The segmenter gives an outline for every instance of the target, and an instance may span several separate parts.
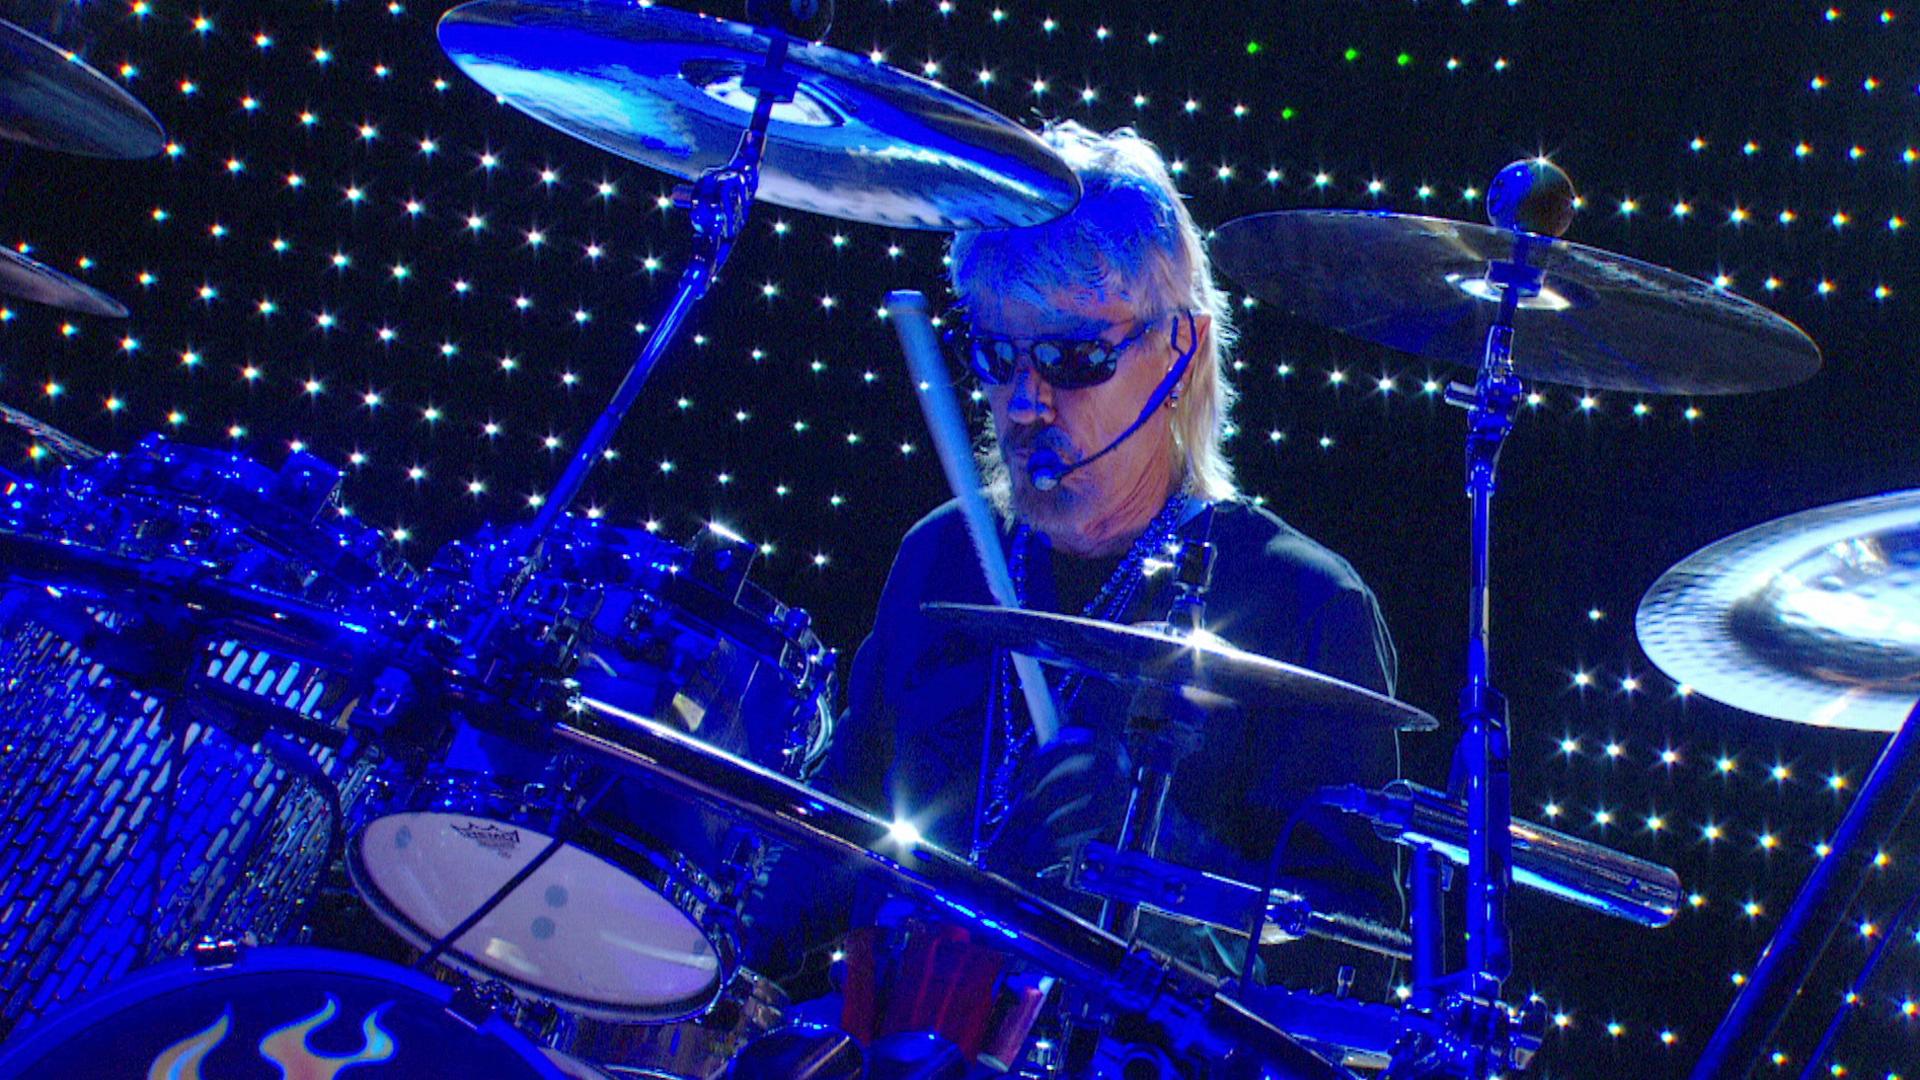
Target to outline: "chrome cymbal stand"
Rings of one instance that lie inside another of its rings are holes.
[[[675,189],[674,201],[689,211],[694,235],[694,251],[666,308],[611,399],[571,457],[564,472],[540,506],[530,530],[511,541],[509,555],[521,564],[502,586],[500,600],[463,644],[462,674],[490,691],[514,665],[499,665],[487,652],[515,597],[540,568],[547,539],[581,489],[590,470],[604,452],[656,366],[698,301],[704,297],[744,228],[757,188],[767,131],[775,105],[794,99],[799,78],[783,67],[792,41],[787,32],[767,27],[771,43],[763,65],[743,71],[742,82],[756,97],[750,121],[730,161]],[[559,851],[568,834],[559,830],[525,869],[492,893],[449,933],[432,943],[422,967],[454,944],[470,928],[497,908],[533,871]],[[482,754],[497,740],[481,732]]]
[[[563,474],[540,505],[531,527],[517,543],[522,564],[503,589],[504,599],[511,598],[539,568],[546,541],[583,486],[590,470],[603,454],[655,368],[687,318],[725,264],[746,223],[758,187],[767,131],[775,105],[793,100],[798,87],[798,76],[783,66],[792,40],[783,30],[764,28],[771,42],[764,64],[744,70],[742,84],[754,93],[755,105],[749,124],[729,162],[708,170],[690,184],[677,185],[672,196],[676,205],[690,212],[694,250],[664,311],[616,391],[569,460]],[[497,614],[485,621],[473,644],[484,644],[498,622]]]
[[[1490,617],[1491,575],[1491,516],[1500,454],[1526,390],[1512,364],[1513,321],[1520,302],[1539,293],[1543,272],[1527,260],[1535,249],[1551,245],[1554,239],[1515,229],[1513,258],[1491,262],[1485,280],[1498,291],[1498,306],[1475,384],[1448,386],[1445,400],[1469,412],[1465,451],[1466,490],[1471,503],[1468,675],[1459,701],[1463,732],[1454,757],[1450,787],[1467,805],[1466,964],[1460,972],[1443,974],[1441,860],[1430,851],[1416,850],[1413,864],[1413,923],[1416,933],[1413,1005],[1438,1013],[1440,1031],[1411,1038],[1396,1051],[1387,1077],[1447,1076],[1482,1077],[1524,1066],[1513,1015],[1500,1000],[1500,988],[1513,969],[1506,909],[1511,880],[1510,742],[1506,698],[1494,687]]]

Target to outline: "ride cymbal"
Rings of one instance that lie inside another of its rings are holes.
[[[1477,370],[1500,294],[1486,279],[1489,261],[1513,259],[1517,238],[1526,238],[1529,264],[1544,271],[1540,293],[1521,302],[1515,316],[1512,364],[1522,378],[1579,388],[1666,394],[1726,394],[1778,388],[1806,380],[1820,367],[1820,353],[1810,338],[1789,320],[1722,288],[1654,265],[1564,240],[1459,221],[1382,212],[1301,210],[1251,215],[1220,226],[1210,250],[1222,269],[1253,296],[1303,318],[1381,345]]]
[[[151,112],[117,84],[73,54],[5,20],[0,20],[0,137],[42,149],[105,158],[143,158],[159,153],[167,140],[163,129]]]
[[[1058,217],[1078,202],[1079,182],[1063,161],[1031,132],[963,96],[895,69],[818,43],[793,43],[783,63],[799,81],[794,101],[773,107],[757,197],[769,203],[854,221],[916,229],[966,229],[1033,225]],[[768,54],[769,37],[745,24],[665,9],[559,0],[475,0],[447,12],[439,26],[440,45],[467,74],[502,100],[557,130],[633,161],[688,180],[730,160],[748,123],[755,98],[743,80]]]

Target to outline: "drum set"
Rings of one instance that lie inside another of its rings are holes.
[[[1566,241],[1572,186],[1544,161],[1511,165],[1490,189],[1488,226],[1382,213],[1287,212],[1229,222],[1214,241],[1220,265],[1251,294],[1347,333],[1477,372],[1447,395],[1467,412],[1466,475],[1471,514],[1469,659],[1455,768],[1445,791],[1408,782],[1320,793],[1410,852],[1411,932],[1362,920],[1279,882],[1241,882],[1155,858],[1156,806],[1181,755],[1168,751],[1137,771],[1128,830],[1074,858],[1071,887],[1109,904],[1098,926],[807,782],[834,739],[835,657],[806,617],[750,582],[755,546],[714,526],[685,544],[567,511],[760,200],[860,222],[930,230],[1021,227],[1065,214],[1080,195],[1074,174],[1030,132],[943,87],[823,45],[830,4],[750,2],[747,22],[578,0],[472,0],[440,21],[440,45],[479,85],[550,127],[680,178],[696,244],[680,283],[617,392],[530,523],[485,528],[417,569],[337,509],[338,470],[302,452],[277,467],[152,437],[107,455],[8,411],[69,462],[45,481],[0,475],[0,1028],[0,1076],[329,1077],[351,1066],[411,1077],[1350,1077],[1487,1077],[1526,1069],[1547,1025],[1541,1006],[1502,997],[1513,962],[1505,905],[1512,884],[1652,928],[1671,921],[1683,895],[1674,871],[1511,816],[1507,710],[1493,682],[1489,550],[1497,465],[1527,381],[1676,394],[1742,393],[1808,378],[1820,354],[1790,322],[1704,282]],[[1909,592],[1920,501],[1905,493],[1813,511],[1736,536],[1681,563],[1647,594],[1639,634],[1656,663],[1705,694],[1781,719],[1895,731],[1886,755],[1698,1074],[1742,1076],[1841,918],[1866,852],[1903,812],[1919,768]],[[1400,731],[1438,726],[1420,709],[1217,640],[1192,595],[1166,622],[1139,628],[1007,607],[947,605],[933,615],[979,641],[1139,690],[1202,693],[1251,709]],[[791,1002],[741,945],[773,860],[797,851],[893,898],[884,924],[853,929],[841,947],[838,1023]],[[1214,979],[1135,941],[1128,913],[1141,909],[1269,942],[1313,935],[1410,962],[1410,996],[1391,1005]],[[137,157],[165,138],[139,103],[72,57],[13,27],[1,43],[0,136],[51,149]],[[5,252],[0,291],[81,310],[126,311],[81,283]],[[327,905],[347,904],[385,934],[380,954],[316,945]],[[1466,882],[1465,963],[1450,967],[1443,899],[1453,866]],[[1143,707],[1134,722],[1172,744],[1180,724]],[[1169,556],[1204,577],[1204,552]]]

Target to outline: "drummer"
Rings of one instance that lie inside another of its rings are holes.
[[[1209,539],[1219,553],[1205,603],[1206,627],[1235,646],[1390,695],[1397,663],[1376,599],[1349,563],[1239,493],[1225,448],[1234,393],[1224,364],[1234,342],[1228,299],[1216,284],[1200,234],[1155,147],[1127,129],[1104,135],[1067,121],[1043,134],[1080,177],[1085,197],[1070,214],[1042,226],[958,233],[951,246],[951,284],[959,304],[946,320],[949,341],[991,407],[979,461],[1003,525],[1000,537],[1024,607],[1124,623],[1166,619],[1172,591],[1161,559],[1170,539]],[[1129,697],[1124,689],[1050,671],[1065,737],[1039,746],[1008,657],[935,625],[920,607],[928,601],[993,602],[957,503],[947,503],[912,527],[894,560],[872,631],[852,661],[849,704],[823,784],[838,794],[906,822],[949,851],[981,853],[987,866],[1035,885],[1057,902],[1073,899],[1054,879],[1078,844],[1115,838],[1129,792],[1121,742]],[[1392,859],[1367,828],[1302,809],[1322,784],[1384,784],[1398,774],[1394,735],[1345,727],[1336,717],[1261,708],[1207,714],[1202,746],[1177,769],[1159,857],[1256,881],[1286,835],[1285,875],[1328,886],[1351,911],[1398,925],[1401,916]],[[1244,947],[1222,935],[1146,919],[1142,937],[1214,972],[1236,969]],[[1265,958],[1279,982],[1324,989],[1356,955],[1301,941]],[[1381,967],[1361,992],[1386,990]]]

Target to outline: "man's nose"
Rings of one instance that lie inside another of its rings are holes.
[[[1017,362],[1007,409],[1009,421],[1022,424],[1053,420],[1054,416],[1053,399],[1053,388],[1036,370],[1029,359],[1022,357]]]

